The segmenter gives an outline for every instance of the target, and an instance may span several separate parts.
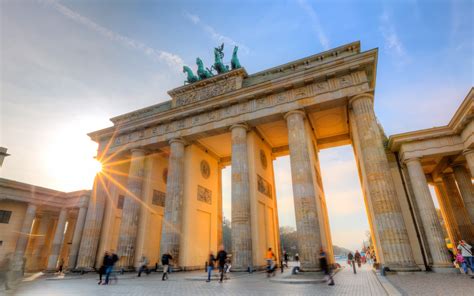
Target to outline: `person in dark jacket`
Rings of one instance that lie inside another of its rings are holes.
[[[212,271],[214,268],[214,263],[216,260],[216,259],[212,251],[211,251],[209,255],[209,257],[207,267],[208,277],[206,281],[206,282],[210,282],[211,280],[211,275]]]
[[[354,256],[355,261],[356,261],[359,268],[361,267],[361,255],[358,250],[356,250]]]
[[[323,271],[325,275],[325,280],[327,277],[328,285],[332,286],[333,284],[334,286],[334,281],[332,276],[330,267],[327,260],[326,252],[321,248],[319,254],[319,260],[320,266]]]
[[[171,260],[173,259],[171,255],[169,253],[165,252],[162,256],[161,261],[163,268],[163,274],[162,279],[164,282],[167,278],[168,280],[168,273],[170,261]]]
[[[227,258],[227,253],[224,249],[224,247],[222,244],[220,247],[219,253],[218,251],[216,260],[218,261],[218,265],[220,274],[220,278],[219,282],[222,283],[223,281],[225,271],[225,267]]]

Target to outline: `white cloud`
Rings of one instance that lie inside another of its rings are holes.
[[[219,44],[219,43],[223,43],[228,44],[239,47],[239,50],[246,54],[250,52],[249,48],[247,46],[236,41],[230,37],[221,34],[215,30],[215,28],[203,22],[199,16],[188,12],[185,12],[185,16],[194,24],[200,26],[203,30],[207,32],[213,40]]]
[[[298,2],[300,6],[306,13],[310,18],[312,22],[312,26],[318,38],[320,43],[326,51],[330,48],[329,40],[324,31],[320,22],[318,14],[316,12],[310,4],[305,0],[299,0]]]
[[[183,59],[178,55],[168,52],[152,48],[143,43],[127,37],[115,32],[100,25],[88,18],[59,3],[55,0],[38,0],[41,2],[48,4],[63,15],[80,24],[81,24],[113,41],[117,42],[125,46],[138,50],[142,52],[154,60],[160,62],[164,62],[173,69],[179,69],[184,63]]]
[[[400,39],[395,26],[387,10],[385,10],[379,18],[380,22],[379,30],[383,37],[385,50],[395,58],[396,58],[396,65],[401,67],[409,61],[409,58],[406,52],[404,45]]]

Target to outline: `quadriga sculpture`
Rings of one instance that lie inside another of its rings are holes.
[[[212,68],[216,70],[218,74],[220,74],[225,73],[229,71],[229,67],[225,65],[224,65],[222,60],[224,56],[223,50],[224,48],[224,43],[222,43],[220,47],[214,48],[214,57],[215,61],[212,67]]]
[[[196,76],[188,66],[183,66],[183,73],[187,73],[187,81],[186,79],[185,83],[190,83],[197,82],[199,79],[200,78]]]
[[[232,70],[241,68],[241,67],[237,54],[238,50],[238,46],[234,46],[233,52],[231,60],[231,68]]]
[[[202,61],[199,57],[196,59],[196,63],[198,67],[197,73],[200,79],[204,79],[209,78],[213,76],[212,72],[208,69],[205,69]]]

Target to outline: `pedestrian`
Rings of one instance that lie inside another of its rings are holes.
[[[284,262],[287,269],[288,267],[288,265],[289,255],[285,250],[283,254],[284,260]]]
[[[347,262],[349,266],[352,266],[352,263],[354,259],[354,257],[352,253],[353,252],[349,252],[349,254],[347,256],[348,261]]]
[[[162,281],[164,281],[168,279],[168,273],[170,262],[173,258],[172,257],[169,253],[165,252],[162,256],[161,261],[163,268],[163,272]]]
[[[354,256],[354,260],[356,261],[359,268],[361,267],[361,255],[358,250],[356,250]]]
[[[116,282],[117,282],[117,278],[115,274],[113,274],[113,271],[115,263],[119,260],[118,256],[112,251],[104,259],[106,270],[105,284],[104,282],[103,285],[108,285],[109,283],[110,276],[113,275]]]
[[[465,274],[468,274],[468,270],[467,263],[463,256],[462,256],[461,252],[459,252],[456,254],[455,261],[459,267],[459,268],[463,270]]]
[[[207,278],[206,282],[210,282],[211,280],[212,269],[213,271],[214,269],[214,263],[216,260],[216,259],[212,251],[211,251],[208,258],[207,267],[208,278]]]
[[[59,268],[58,266],[58,272],[60,276],[63,272],[64,260],[63,257],[62,259],[61,257],[58,264]]]
[[[224,273],[226,273],[226,269],[227,253],[225,250],[223,245],[221,245],[218,253],[217,254],[217,260],[220,274],[220,278],[219,283],[222,283],[224,278]]]
[[[149,262],[147,257],[143,255],[142,255],[141,259],[139,263],[139,266],[138,275],[136,276],[140,277],[142,272],[144,272],[148,275],[150,272],[150,270],[148,268],[148,264]]]
[[[360,254],[361,256],[361,260],[362,264],[366,264],[366,253],[363,249]]]
[[[458,251],[459,251],[469,267],[470,267],[471,271],[471,278],[474,278],[474,261],[473,250],[472,246],[467,243],[463,240],[460,240],[458,245],[457,247]],[[467,266],[465,269],[467,275]]]
[[[102,284],[102,278],[103,276],[106,272],[106,261],[109,254],[106,250],[104,253],[102,264],[98,271],[99,273],[99,280],[98,285]]]
[[[333,279],[331,269],[328,263],[326,253],[321,247],[319,254],[319,260],[320,266],[325,275],[325,279],[328,283],[328,285],[332,286],[335,284]]]
[[[274,260],[275,256],[273,252],[271,246],[266,253],[266,257],[265,258],[267,262],[267,275],[268,277],[272,275],[274,276],[275,274],[275,267]]]
[[[299,255],[297,252],[295,255],[295,258],[294,258],[297,263],[299,262]]]

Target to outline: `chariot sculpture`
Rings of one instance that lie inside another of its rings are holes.
[[[214,49],[214,64],[209,68],[205,67],[202,60],[199,57],[195,60],[198,67],[197,71],[195,75],[190,67],[186,66],[183,66],[183,73],[187,73],[187,79],[184,84],[189,84],[212,77],[215,75],[223,74],[229,71],[241,68],[241,66],[237,55],[238,51],[238,46],[234,46],[233,52],[230,65],[230,69],[228,65],[225,65],[223,61],[224,55],[224,43]],[[214,71],[216,72],[214,75]]]

